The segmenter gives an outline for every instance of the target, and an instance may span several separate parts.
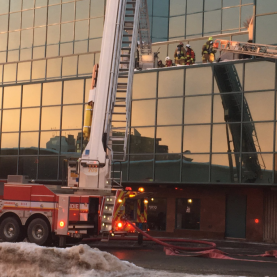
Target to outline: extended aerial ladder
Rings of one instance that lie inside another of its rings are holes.
[[[228,40],[216,39],[214,43],[214,48],[224,52],[230,52],[235,54],[239,54],[252,56],[256,56],[266,58],[270,58],[277,59],[277,46],[272,45],[268,45],[256,43],[241,42]]]

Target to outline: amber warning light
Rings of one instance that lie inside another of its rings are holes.
[[[64,221],[60,221],[59,225],[61,226],[59,227],[64,227],[65,226],[65,222]]]

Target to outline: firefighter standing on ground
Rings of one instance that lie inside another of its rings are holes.
[[[191,65],[195,63],[195,53],[189,44],[187,44],[186,47],[186,65]]]
[[[174,54],[175,62],[176,65],[185,65],[186,61],[186,59],[185,55],[186,51],[184,47],[183,42],[180,42],[176,49]]]
[[[205,63],[210,62],[210,63],[214,62],[215,58],[215,53],[217,52],[213,47],[213,39],[214,38],[210,37],[207,42],[203,45],[202,50],[202,59],[203,63]]]

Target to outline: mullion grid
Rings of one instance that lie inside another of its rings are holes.
[[[240,0],[240,4],[238,5],[226,7],[223,7],[223,0],[221,0],[221,8],[214,9],[206,11],[205,8],[205,1],[203,0],[203,10],[201,11],[190,13],[187,12],[187,0],[186,3],[185,14],[181,14],[172,16],[169,16],[169,19],[173,17],[185,16],[185,29],[184,38],[190,38],[188,37],[187,36],[187,16],[190,15],[198,14],[202,13],[202,32],[201,30],[202,38],[205,34],[209,34],[204,32],[204,25],[205,13],[207,12],[211,12],[221,10],[221,18],[220,27],[221,25],[220,32],[221,34],[231,31],[237,30],[240,32],[242,31],[243,27],[241,27],[241,15],[242,7],[247,6],[253,6],[253,4],[252,3],[242,4],[242,1]],[[223,29],[223,10],[230,9],[232,8],[239,8],[239,27],[237,28],[227,29]],[[168,40],[170,37],[171,39],[175,37],[173,37],[168,36]],[[180,37],[176,37],[177,39]]]

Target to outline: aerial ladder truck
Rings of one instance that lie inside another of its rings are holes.
[[[100,59],[100,66],[94,66],[93,82],[87,107],[84,131],[84,137],[89,141],[78,161],[68,160],[68,186],[62,187],[30,183],[25,177],[16,175],[8,176],[7,181],[0,188],[0,236],[4,241],[13,242],[21,241],[26,238],[31,242],[41,245],[49,244],[55,238],[60,246],[64,246],[68,237],[78,240],[85,236],[89,236],[102,234],[103,240],[107,240],[113,231],[114,215],[117,199],[121,191],[121,171],[114,172],[117,176],[111,174],[112,162],[125,160],[130,117],[130,103],[135,62],[135,54],[137,50],[138,40],[142,54],[151,54],[151,46],[147,6],[147,0],[107,0]],[[120,133],[115,129],[120,127]]]

